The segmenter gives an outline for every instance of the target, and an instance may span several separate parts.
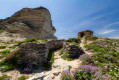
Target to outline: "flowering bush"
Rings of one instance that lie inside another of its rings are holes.
[[[34,66],[31,64],[26,64],[28,65],[24,68],[24,72],[27,73],[31,73],[32,72],[32,68]]]
[[[61,75],[61,80],[74,80],[72,73],[71,74],[70,70],[66,70],[62,72]]]
[[[90,55],[88,54],[83,54],[78,58],[83,62],[81,63],[86,65],[89,64],[93,64],[93,61]]]
[[[86,65],[83,65],[79,66],[76,70],[70,71],[63,71],[61,75],[61,80],[110,80],[108,79],[104,76],[102,74],[99,70],[99,68],[92,66]]]
[[[83,65],[79,66],[74,72],[73,70],[74,79],[77,80],[102,80],[100,79],[104,80],[105,78],[106,77],[102,76],[101,72],[99,72],[98,68],[93,66],[86,65]]]

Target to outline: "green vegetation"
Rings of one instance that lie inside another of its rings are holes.
[[[98,37],[91,35],[86,35],[85,38],[88,39],[89,38],[94,40],[98,39]]]
[[[72,61],[73,59],[68,57],[68,53],[64,53],[62,56],[63,59],[68,61]]]
[[[0,80],[9,80],[10,76],[5,75],[7,74],[2,74],[2,77],[1,75]]]
[[[3,71],[6,71],[11,70],[15,68],[15,60],[11,59],[12,60],[9,59],[1,62],[0,61],[0,66],[4,67]]]
[[[26,39],[25,42],[31,42],[38,41],[36,39]]]
[[[62,55],[63,53],[63,48],[61,48],[60,51],[59,55]]]
[[[9,54],[10,54],[10,50],[8,49],[1,51],[0,53],[4,55]]]
[[[0,30],[0,33],[4,32],[2,31],[4,30]]]
[[[74,42],[78,43],[79,40],[80,42],[80,38],[70,38],[69,37],[68,42]]]
[[[68,44],[72,45],[76,45],[76,46],[80,47],[79,43],[73,42],[68,42]]]
[[[0,46],[0,49],[4,49],[8,46]]]
[[[43,70],[49,70],[51,67],[54,61],[54,52],[58,49],[53,49],[55,50],[50,50],[48,56],[48,62],[51,62],[49,63],[45,63],[41,66],[45,69]]]
[[[40,42],[46,42],[48,40],[43,40]]]
[[[119,61],[119,52],[117,50],[119,46],[118,43],[119,45],[119,40],[109,39],[104,39],[106,40],[96,41],[87,45],[84,45],[86,46],[84,47],[89,49],[89,51],[93,51],[93,53],[96,53],[91,56],[91,57],[94,62],[95,63],[91,63],[94,65],[100,67],[104,69],[104,73],[109,75],[109,77],[110,75],[112,79],[110,80],[115,80],[119,79],[119,67],[118,69]]]
[[[17,79],[19,80],[26,80],[28,78],[26,76],[22,76]]]

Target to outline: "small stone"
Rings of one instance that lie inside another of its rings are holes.
[[[70,70],[70,66],[68,65],[66,66],[65,66],[64,70]]]
[[[60,72],[61,71],[57,71],[53,72],[53,75],[58,76]]]
[[[56,68],[62,66],[59,64],[54,64],[53,67]]]
[[[56,77],[52,74],[50,77],[53,79]]]

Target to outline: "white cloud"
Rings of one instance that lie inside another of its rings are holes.
[[[119,20],[118,22],[116,22],[106,25],[105,28],[108,28],[113,26],[119,24]]]
[[[116,31],[118,30],[103,30],[105,31],[100,31],[99,34],[108,34]]]
[[[119,36],[113,36],[115,37],[110,37],[108,38],[115,39],[119,39]]]

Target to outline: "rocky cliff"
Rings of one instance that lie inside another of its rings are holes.
[[[56,39],[56,36],[55,38],[54,34],[56,31],[52,24],[51,15],[48,9],[47,9],[43,7],[38,7],[40,8],[25,8],[17,12],[12,16],[8,18],[3,20],[1,18],[0,21],[0,40],[4,40],[6,41],[11,40],[15,40],[20,41],[26,39],[32,38],[39,39]]]

